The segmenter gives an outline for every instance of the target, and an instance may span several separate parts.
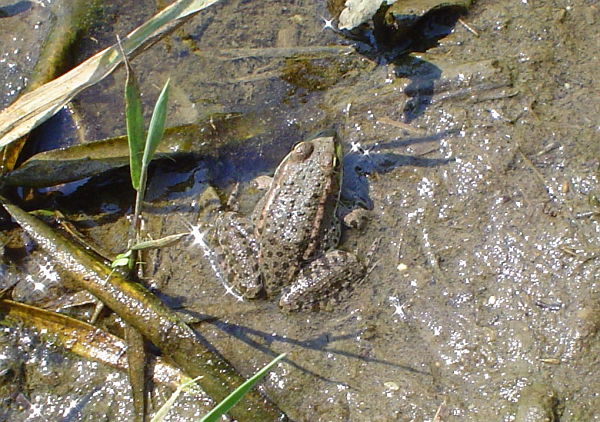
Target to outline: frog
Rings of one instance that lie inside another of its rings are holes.
[[[214,237],[220,250],[222,267],[230,285],[245,298],[251,299],[262,297],[269,299],[279,298],[279,307],[286,312],[309,308],[318,309],[332,300],[335,296],[363,278],[366,272],[365,265],[352,253],[337,248],[340,239],[341,223],[338,217],[342,176],[342,147],[336,134],[330,131],[314,136],[295,145],[277,167],[272,180],[264,195],[257,203],[249,218],[235,211],[223,211],[215,221]]]

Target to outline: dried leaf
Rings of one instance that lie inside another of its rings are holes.
[[[338,25],[339,29],[345,29],[349,30],[354,28],[371,19],[380,7],[384,0],[346,0],[345,7],[340,14]]]
[[[100,362],[123,371],[127,369],[127,362],[125,357],[126,345],[122,339],[85,322],[54,312],[4,299],[0,301],[0,310],[7,316],[18,319],[26,325],[54,336],[59,345],[72,352],[82,357]],[[190,379],[181,370],[170,365],[158,358],[154,364],[152,374],[155,381],[175,388],[182,382],[186,382]]]
[[[56,79],[22,96],[10,106],[0,112],[0,148],[5,146],[25,135],[44,121],[56,113],[69,101],[81,91],[97,83],[113,71],[123,61],[123,56],[116,44],[91,57],[80,65]],[[219,0],[180,0],[167,7],[129,34],[122,42],[124,52],[129,56],[149,46],[187,20],[195,13],[213,4]]]
[[[7,185],[21,186],[46,187],[77,180],[96,175],[106,171],[126,166],[129,162],[129,154],[126,136],[114,138],[43,152],[33,156],[18,168],[5,176],[4,181]],[[156,151],[162,156],[190,153],[205,155],[210,155],[224,145],[246,140],[266,131],[255,116],[230,113],[220,113],[211,115],[201,123],[185,125],[166,129],[164,136]]]

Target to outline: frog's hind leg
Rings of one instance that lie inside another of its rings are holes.
[[[215,227],[215,235],[220,246],[218,259],[228,278],[229,284],[247,298],[256,298],[262,293],[263,287],[258,266],[258,261],[255,255],[257,244],[253,231],[253,225],[245,218],[234,212],[225,212],[218,220]]]
[[[301,270],[295,282],[283,291],[279,304],[284,311],[291,311],[310,308],[318,308],[323,303],[328,302],[330,298],[336,296],[343,291],[348,290],[365,276],[365,266],[360,263],[355,255],[341,250],[331,250],[321,257],[313,261]]]

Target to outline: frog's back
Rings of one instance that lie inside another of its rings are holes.
[[[332,232],[331,227],[337,223],[335,216],[340,186],[340,162],[337,143],[333,136],[325,136],[298,144],[284,160],[276,171],[272,185],[266,194],[262,210],[257,216],[256,233],[259,245],[259,263],[267,295],[272,296],[278,293],[282,286],[290,284],[303,264],[323,250],[327,234]]]

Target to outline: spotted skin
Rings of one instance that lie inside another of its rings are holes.
[[[322,306],[336,300],[338,293],[349,290],[353,284],[360,280],[364,275],[364,268],[353,254],[339,250],[331,250],[321,257],[314,260],[309,264],[301,269],[299,274],[293,284],[283,289],[279,303],[282,310],[289,311],[294,311],[302,309],[311,309]]]
[[[215,236],[219,241],[218,259],[223,267],[228,283],[246,298],[255,298],[259,296],[263,289],[256,252],[258,247],[254,235],[254,228],[251,222],[236,212],[224,212],[217,220],[215,224]]]
[[[297,144],[278,166],[269,188],[255,209],[251,222],[235,213],[224,213],[216,225],[217,238],[224,253],[228,271],[233,285],[247,297],[256,297],[263,288],[267,297],[277,297],[286,288],[280,303],[283,309],[290,310],[305,308],[304,304],[315,303],[344,283],[351,283],[361,278],[365,271],[354,255],[333,249],[339,243],[340,223],[336,214],[341,182],[341,147],[334,136],[322,136]]]
[[[339,224],[335,215],[339,195],[341,171],[341,162],[336,153],[336,143],[334,137],[323,137],[298,144],[282,162],[276,171],[270,188],[265,195],[263,207],[256,221],[256,236],[259,246],[259,262],[266,292],[270,297],[278,294],[283,286],[291,283],[301,267],[323,250],[326,235],[333,225]]]

